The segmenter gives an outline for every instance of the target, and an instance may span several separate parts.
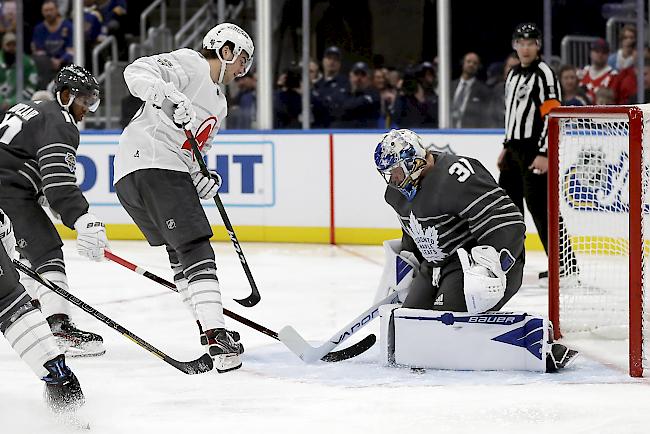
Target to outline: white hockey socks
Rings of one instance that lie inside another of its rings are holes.
[[[55,314],[63,314],[70,315],[70,304],[63,298],[45,286],[37,282],[30,278],[23,275],[20,280],[29,295],[34,299],[38,299],[41,311],[46,318]],[[43,273],[39,273],[42,277],[60,287],[66,291],[69,291],[67,276],[63,273],[59,271],[48,271]]]
[[[58,346],[47,322],[43,314],[37,309],[32,307],[31,303],[27,303],[3,324],[6,328],[3,333],[11,346],[31,369],[36,374],[39,379],[47,376],[49,372],[44,366],[47,361],[51,360],[62,353]]]
[[[209,330],[217,328],[225,328],[225,322],[223,314],[223,309],[219,284],[218,280],[199,280],[194,282],[190,282],[188,286],[188,291],[190,296],[190,300],[193,305],[197,317],[204,330]]]

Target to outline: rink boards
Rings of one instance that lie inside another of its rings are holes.
[[[220,172],[224,181],[220,195],[240,240],[247,241],[377,244],[386,239],[400,236],[398,222],[393,212],[383,200],[385,184],[374,167],[373,152],[384,131],[362,132],[338,130],[304,132],[300,131],[222,132],[215,136],[213,146],[207,157],[207,166]],[[140,233],[119,203],[113,187],[113,160],[118,145],[119,131],[105,132],[83,132],[77,159],[77,172],[78,183],[91,204],[92,211],[105,220],[111,239],[143,239]],[[470,156],[480,161],[497,178],[496,161],[502,146],[503,134],[501,130],[422,130],[423,143],[432,149]],[[218,241],[228,239],[213,201],[205,201],[204,205]],[[535,247],[538,242],[533,225],[529,224],[528,248]],[[72,235],[67,229],[59,225],[64,236]]]

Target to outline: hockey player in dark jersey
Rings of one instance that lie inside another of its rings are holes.
[[[74,411],[84,403],[84,397],[76,376],[66,364],[65,359],[52,334],[42,313],[33,306],[28,295],[19,280],[18,274],[10,258],[14,256],[15,239],[9,218],[0,209],[0,229],[3,235],[0,251],[0,331],[20,357],[45,384],[45,398],[52,410],[58,413]]]
[[[77,231],[77,247],[80,254],[94,260],[101,260],[107,241],[103,222],[88,212],[89,205],[76,183],[75,169],[77,149],[79,145],[79,131],[76,124],[81,121],[88,111],[93,111],[99,106],[99,86],[94,77],[82,67],[71,65],[62,69],[55,78],[55,101],[18,103],[8,110],[0,125],[0,205],[13,222],[19,252],[40,275],[68,290],[61,238],[41,205],[47,206],[60,217],[64,225]],[[32,298],[39,300],[40,307],[61,347],[68,355],[102,355],[105,351],[101,336],[76,328],[70,319],[69,304],[47,288],[33,281],[23,281]]]
[[[403,231],[401,243],[392,243],[395,254],[411,258],[419,263],[419,271],[411,283],[403,307],[474,313],[500,309],[518,290],[521,284],[524,264],[524,242],[525,226],[522,214],[481,163],[472,158],[427,151],[423,147],[419,136],[410,130],[390,130],[377,146],[374,156],[376,166],[388,184],[384,199],[398,213]]]

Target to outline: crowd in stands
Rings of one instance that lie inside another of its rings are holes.
[[[311,128],[437,128],[439,90],[437,83],[437,59],[401,69],[380,66],[372,69],[364,62],[354,63],[347,74],[342,70],[343,52],[333,45],[324,51],[320,64],[314,61],[310,62]],[[630,23],[621,29],[618,49],[612,51],[605,39],[598,39],[590,45],[590,63],[581,69],[571,65],[556,65],[555,72],[562,89],[562,105],[621,104],[637,104],[637,76],[636,27]],[[449,92],[451,128],[504,128],[504,86],[507,73],[519,62],[514,52],[507,55],[503,62],[494,62],[487,67],[485,81],[479,73],[482,68],[480,56],[474,52],[468,52],[462,58],[460,75],[452,80]],[[288,69],[278,79],[274,97],[274,128],[301,128],[302,105],[301,100],[301,69],[297,66]],[[249,99],[246,106],[238,106],[236,98],[233,109],[235,113],[242,111],[247,113],[245,122],[236,122],[236,128],[249,128],[254,125],[255,110],[254,98]],[[642,102],[650,102],[650,50],[646,48],[644,55],[645,65],[643,73],[646,96]],[[255,77],[252,73],[247,77],[238,80],[238,87],[245,87],[246,95],[255,95]]]
[[[438,128],[438,102],[440,91],[437,81],[437,59],[397,69],[378,63],[371,66],[364,62],[354,62],[348,70],[343,69],[345,54],[339,47],[331,46],[325,50],[319,62],[312,60],[309,65],[311,110],[310,123],[311,128]],[[16,102],[16,21],[17,1],[23,1],[24,24],[23,99],[30,98],[35,91],[46,89],[60,68],[72,62],[74,57],[71,0],[0,0],[0,114]],[[561,85],[563,105],[608,104],[631,104],[650,101],[650,50],[643,53],[645,64],[643,71],[637,71],[636,28],[629,24],[621,28],[618,46],[613,50],[604,39],[597,40],[590,47],[590,63],[581,70],[571,65],[557,65],[555,72]],[[459,75],[452,80],[449,92],[451,128],[502,128],[504,120],[504,85],[507,74],[519,62],[515,53],[508,54],[503,61],[493,63],[483,70],[480,54],[469,52],[462,57]],[[84,0],[85,67],[92,70],[92,49],[109,35],[116,36],[121,60],[126,60],[127,46],[125,34],[138,32],[127,19],[127,0]],[[302,128],[302,70],[298,64],[286,69],[278,78],[273,96],[274,128]],[[228,89],[231,99],[227,127],[231,129],[248,129],[256,127],[256,78],[254,72],[250,72]],[[643,74],[646,93],[644,101],[637,101],[637,76]],[[132,9],[139,11],[139,2],[132,2]]]
[[[17,1],[23,1],[23,28],[24,42],[23,65],[23,99],[30,99],[35,92],[46,89],[58,71],[63,67],[73,62],[74,55],[73,40],[73,25],[70,17],[72,5],[70,0],[0,0],[0,34],[2,45],[0,55],[0,114],[16,102],[16,33]],[[115,35],[123,60],[127,50],[125,36],[125,19],[127,15],[127,0],[84,0],[85,62],[85,68],[91,69],[93,48],[109,35]]]

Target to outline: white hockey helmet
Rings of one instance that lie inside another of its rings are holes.
[[[254,44],[248,33],[235,24],[229,23],[223,23],[214,27],[206,33],[203,39],[203,48],[211,50],[215,50],[218,57],[221,62],[221,68],[218,82],[222,83],[226,67],[226,65],[234,63],[243,50],[248,54],[245,70],[240,76],[245,75],[249,71],[253,61]],[[220,50],[228,40],[234,44],[233,55],[233,60],[227,61],[222,58]]]

